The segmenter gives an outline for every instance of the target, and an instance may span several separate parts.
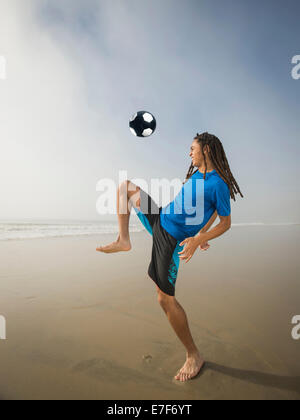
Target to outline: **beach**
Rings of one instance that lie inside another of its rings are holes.
[[[109,243],[116,238],[115,234],[91,235],[0,241],[0,314],[6,318],[6,340],[0,340],[0,400],[26,399],[87,399],[110,400],[118,399],[191,400],[241,399],[300,400],[300,341],[292,338],[292,317],[300,314],[299,250],[300,234],[299,225],[287,226],[248,226],[234,227],[219,238],[212,240],[208,252],[197,251],[188,264],[181,262],[176,287],[176,298],[186,311],[194,340],[207,363],[201,374],[194,379],[183,383],[172,379],[185,362],[185,349],[175,334],[158,302],[155,283],[146,275],[151,255],[151,236],[145,231],[131,233],[133,249],[128,253],[106,255],[95,251],[98,245]]]

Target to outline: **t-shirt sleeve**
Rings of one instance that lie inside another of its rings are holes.
[[[215,207],[219,216],[229,216],[231,213],[230,192],[228,185],[222,180],[216,184],[215,195]]]

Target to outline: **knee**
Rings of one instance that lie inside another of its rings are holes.
[[[119,198],[130,198],[130,187],[131,181],[129,180],[123,180],[119,185],[118,192]]]
[[[174,297],[166,294],[159,289],[158,290],[158,301],[161,307],[165,309],[166,308],[167,308],[174,303]]]
[[[131,180],[126,180],[122,181],[119,185],[119,190],[127,190],[128,192],[130,181]]]

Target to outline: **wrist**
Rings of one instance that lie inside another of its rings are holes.
[[[205,232],[201,232],[201,231],[195,236],[196,242],[197,240],[197,245],[199,245],[204,242],[207,242],[207,234]]]

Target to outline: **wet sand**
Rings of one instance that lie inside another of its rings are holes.
[[[182,383],[172,379],[185,360],[185,350],[175,334],[158,302],[155,285],[146,275],[151,253],[151,238],[147,232],[132,234],[133,250],[129,253],[106,255],[95,252],[96,246],[115,240],[115,235],[27,240],[0,242],[0,314],[7,318],[7,340],[0,340],[0,399],[137,399],[197,399],[300,399],[300,341],[292,340],[292,317],[300,314],[299,250],[300,234],[299,226],[256,226],[250,227],[234,227],[221,237],[211,241],[211,248],[205,252],[198,251],[188,264],[181,263],[176,289],[176,297],[186,311],[195,341],[207,362],[202,374],[190,381]]]

